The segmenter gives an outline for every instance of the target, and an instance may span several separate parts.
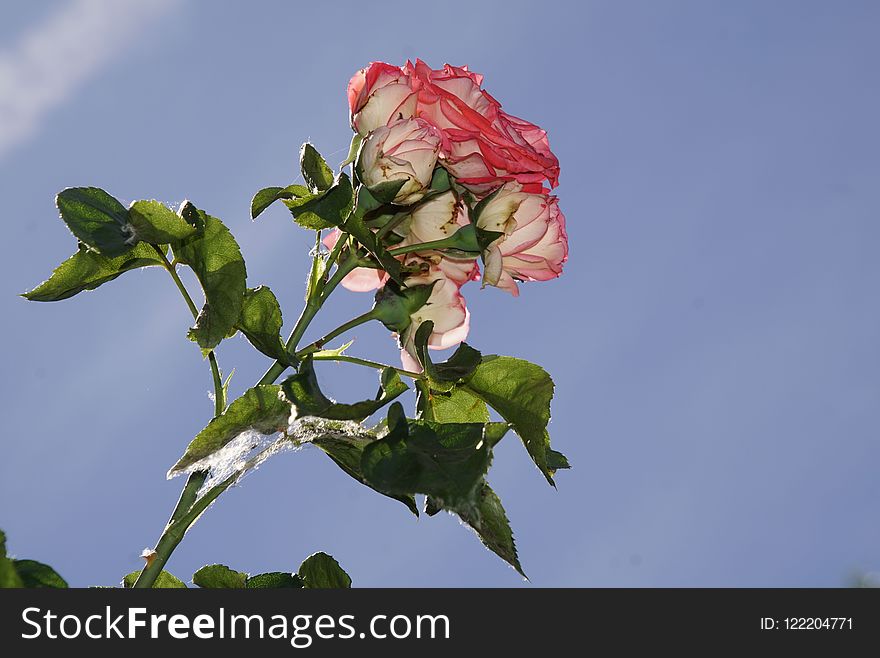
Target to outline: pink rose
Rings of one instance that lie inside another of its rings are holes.
[[[444,165],[459,182],[477,194],[485,194],[508,181],[515,181],[527,186],[530,191],[539,191],[545,179],[554,187],[558,184],[559,163],[549,146],[546,132],[533,124],[508,114],[501,109],[501,104],[481,88],[482,76],[462,67],[447,66],[434,71],[419,59],[415,64],[408,62],[403,70],[409,77],[411,86],[418,91],[417,115],[431,122],[443,131],[445,139],[442,155]]]
[[[470,224],[467,207],[451,190],[423,202],[411,210],[407,219],[398,227],[397,232],[406,237],[396,246],[402,247],[440,240],[449,237],[461,228]],[[479,279],[479,268],[475,259],[454,258],[444,252],[429,250],[417,252],[418,257],[406,259],[406,265],[411,267],[415,264],[425,268],[429,262],[431,267],[436,268],[460,287],[469,281]]]
[[[484,254],[484,284],[493,285],[511,292],[516,297],[519,293],[516,281],[545,281],[559,276],[568,254],[568,247],[564,216],[558,206],[558,199],[546,193],[538,194],[524,191],[518,183],[507,183],[492,196],[487,198],[479,211],[476,223],[480,229],[505,234],[490,245]]]
[[[430,264],[422,275],[408,277],[406,283],[410,286],[429,284],[436,281],[428,301],[417,311],[411,315],[411,323],[398,339],[401,347],[401,360],[404,368],[420,372],[422,369],[418,362],[414,342],[417,329],[425,321],[433,321],[434,327],[428,341],[429,349],[439,350],[451,347],[463,341],[468,336],[470,314],[466,307],[465,301],[456,282],[448,278],[440,268]]]
[[[403,181],[402,185],[393,198],[393,202],[400,205],[410,205],[422,199],[431,185],[432,175],[437,162],[442,137],[439,130],[423,119],[411,118],[394,121],[388,125],[375,128],[364,140],[358,157],[357,166],[358,175],[367,188],[374,190],[383,185]]]
[[[366,135],[373,130],[401,118],[412,118],[416,113],[417,95],[412,88],[409,76],[403,72],[401,68],[382,62],[373,62],[367,67],[355,73],[348,85],[348,98],[350,109],[350,117],[352,128],[361,135]]]

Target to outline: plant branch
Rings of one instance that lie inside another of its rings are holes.
[[[410,371],[383,363],[341,354],[337,355],[333,354],[314,354],[313,359],[317,361],[333,361],[350,363],[380,370],[390,368],[400,374],[418,380],[426,380],[426,375]]]
[[[308,355],[323,349],[323,346],[335,338],[349,330],[376,318],[375,310],[371,310],[341,325],[313,343],[296,352],[294,356],[299,360]]]
[[[318,298],[308,300],[286,343],[287,350],[296,360],[297,356],[294,351],[310,323],[334,289],[341,283],[342,279],[357,266],[357,258],[353,253],[345,262],[339,265],[333,275],[324,286]],[[286,370],[287,365],[277,360],[266,372],[258,383],[263,384],[272,384]]]

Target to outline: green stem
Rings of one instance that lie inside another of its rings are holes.
[[[427,377],[423,374],[410,371],[378,362],[351,356],[346,355],[324,354],[314,354],[313,359],[317,361],[330,361],[345,362],[381,370],[383,369],[390,368],[400,374],[418,380],[423,380]]]
[[[196,472],[190,475],[176,508],[155,549],[156,554],[151,563],[141,573],[133,586],[135,588],[151,588],[171,554],[180,543],[188,530],[217,497],[221,494],[239,478],[243,471],[238,471],[219,484],[213,487],[200,498],[196,499],[196,495],[203,484],[207,475],[203,472]]]
[[[237,480],[245,470],[241,470],[212,488],[199,498],[198,494],[209,474],[204,471],[193,472],[189,477],[176,506],[154,550],[156,554],[142,571],[134,584],[134,588],[151,588],[173,552],[180,543],[188,529],[217,497]],[[308,326],[329,295],[348,273],[357,266],[357,256],[353,254],[339,266],[331,279],[326,283],[317,299],[309,299],[286,344],[288,351],[293,352]],[[342,325],[300,352],[293,354],[294,358],[316,351],[326,342],[353,327],[372,319],[372,311]],[[157,246],[156,251],[187,303],[194,318],[198,316],[198,310],[171,262]],[[215,355],[212,350],[208,356],[214,378],[216,415],[220,415],[226,407],[222,381]],[[285,364],[276,362],[258,383],[263,384],[274,382],[286,368]]]
[[[154,249],[160,257],[166,270],[172,278],[185,301],[194,319],[198,317],[199,312],[193,300],[179,276],[174,263],[170,262],[164,252],[157,246],[153,245]],[[220,415],[225,409],[226,404],[222,379],[218,363],[213,350],[208,353],[208,357],[213,379],[215,398],[215,415]]]
[[[413,252],[437,249],[442,249],[447,248],[452,245],[452,238],[444,238],[444,239],[404,246],[389,250],[388,253],[393,256],[397,256]]]
[[[371,310],[341,325],[313,343],[298,351],[294,355],[296,359],[300,360],[304,357],[320,350],[330,341],[349,330],[376,318],[375,310]]]
[[[197,471],[190,475],[176,506],[154,550],[156,555],[142,571],[133,587],[140,588],[151,588],[172,553],[195,518],[183,527],[180,522],[193,509],[198,492],[204,483],[208,474],[204,471]],[[178,274],[174,263],[169,262],[164,252],[159,247],[153,246],[184,299],[194,318],[198,317],[198,309]],[[215,416],[222,414],[225,409],[226,402],[220,370],[213,350],[207,354],[212,373],[215,397]]]
[[[297,355],[293,353],[310,323],[327,298],[340,283],[344,277],[357,267],[357,257],[353,254],[343,263],[338,266],[334,274],[324,286],[318,299],[310,299],[304,308],[286,343],[287,350],[296,359]],[[266,372],[257,384],[272,384],[286,369],[288,365],[277,360]]]
[[[385,236],[404,221],[409,216],[405,214],[400,214],[399,216],[391,220],[379,229],[376,234],[377,242],[381,242]]]

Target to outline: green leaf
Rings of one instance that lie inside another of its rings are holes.
[[[286,187],[270,187],[264,188],[257,192],[254,196],[251,203],[251,215],[252,219],[256,219],[263,211],[276,201],[292,199],[298,197],[308,197],[313,195],[309,189],[301,185],[291,185]]]
[[[429,337],[433,331],[434,323],[430,320],[422,323],[416,331],[415,340],[415,346],[419,360],[434,387],[444,391],[452,389],[448,384],[460,381],[472,374],[481,362],[482,356],[480,352],[465,343],[461,343],[454,353],[447,361],[435,364],[431,361],[428,346]]]
[[[254,289],[248,289],[244,296],[238,327],[252,345],[262,353],[287,365],[291,365],[291,361],[280,335],[283,323],[281,308],[273,292],[266,286],[260,286]]]
[[[205,303],[188,335],[205,350],[210,350],[220,343],[233,329],[240,318],[246,286],[246,267],[238,245],[226,226],[222,222],[187,203],[181,210],[183,217],[192,224],[200,228],[198,233],[173,246],[174,255],[177,260],[191,267],[205,292]]]
[[[20,588],[24,586],[20,577],[15,568],[13,560],[7,557],[6,546],[6,537],[4,532],[0,529],[0,589],[13,588]]]
[[[342,173],[334,184],[326,190],[304,197],[284,201],[297,223],[305,228],[316,230],[341,226],[349,215],[353,206],[353,192],[350,180],[346,174]]]
[[[197,230],[180,216],[159,201],[153,200],[149,201],[137,201],[131,204],[129,211],[129,221],[134,229],[137,239],[152,244],[160,245],[177,242],[193,235]]]
[[[565,455],[548,447],[546,452],[547,456],[547,464],[549,469],[553,471],[566,469],[570,469],[571,467]]]
[[[364,447],[361,469],[368,482],[381,491],[394,494],[421,493],[437,498],[445,508],[461,509],[473,507],[477,502],[476,497],[491,462],[491,444],[484,439],[485,425],[477,423],[437,423],[430,421],[403,420],[397,425],[389,418],[389,426],[393,429],[387,436]]]
[[[22,582],[22,587],[27,588],[68,588],[67,582],[51,567],[45,564],[32,560],[14,560],[13,564]]]
[[[439,166],[434,169],[430,189],[435,192],[445,192],[452,188],[449,174],[443,167]]]
[[[134,241],[129,221],[129,213],[121,203],[102,189],[91,187],[84,188],[67,188],[59,193],[56,198],[56,204],[62,218],[74,236],[91,248],[108,257],[120,256],[130,248]]]
[[[355,432],[345,431],[341,428],[335,431],[325,426],[311,437],[310,441],[328,455],[335,464],[352,478],[377,492],[403,503],[415,516],[419,515],[418,508],[412,494],[390,494],[376,488],[365,479],[361,467],[364,448],[377,440],[376,436],[365,431]]]
[[[338,403],[326,397],[319,387],[311,358],[306,358],[300,366],[298,373],[293,375],[282,383],[282,388],[287,398],[292,404],[297,417],[312,416],[335,420],[349,420],[360,421],[366,418],[408,390],[396,370],[389,368],[383,369],[380,374],[380,386],[375,398],[351,404]]]
[[[326,190],[330,188],[334,181],[333,171],[327,164],[323,158],[311,144],[307,142],[301,147],[300,156],[301,171],[308,187],[314,192],[318,192]]]
[[[289,588],[303,588],[303,582],[297,574],[278,572],[269,572],[267,573],[258,574],[247,579],[246,587],[250,589],[266,589]]]
[[[393,203],[398,193],[410,179],[406,178],[401,180],[385,181],[368,188],[371,195],[380,205],[389,204]]]
[[[232,402],[222,414],[211,420],[208,424],[192,441],[181,458],[169,471],[169,476],[182,472],[186,468],[215,453],[243,432],[253,430],[262,434],[271,434],[284,431],[287,427],[291,409],[290,403],[283,398],[280,385],[257,385]]]
[[[224,565],[215,564],[213,565],[206,565],[195,572],[192,579],[194,584],[202,588],[233,589],[245,588],[248,580],[247,574],[241,572],[235,571]]]
[[[550,418],[550,404],[554,391],[554,384],[548,373],[538,366],[527,361],[510,356],[485,356],[466,382],[467,389],[496,410],[509,423],[520,437],[533,460],[550,484],[555,486],[553,480],[553,469],[548,462],[549,436],[547,428]]]
[[[187,588],[187,586],[179,579],[167,571],[162,570],[151,588]],[[127,574],[123,579],[123,584],[124,588],[132,588],[141,572],[142,571],[138,570]]]
[[[489,412],[486,403],[463,387],[457,386],[448,391],[439,391],[431,390],[427,392],[420,386],[418,406],[423,410],[423,419],[444,423],[487,423],[489,419]]]
[[[140,243],[119,257],[109,258],[89,249],[81,243],[79,250],[55,269],[50,278],[22,296],[29,300],[46,302],[66,299],[86,290],[92,290],[116,278],[127,271],[145,267],[162,265],[162,259],[151,245]]]
[[[304,588],[317,589],[351,588],[351,579],[332,556],[322,552],[318,552],[308,557],[300,566],[298,573],[304,584]]]
[[[454,510],[476,533],[485,546],[512,566],[524,577],[526,577],[518,558],[513,533],[499,497],[485,482],[478,496],[478,504],[473,508],[467,508],[460,510]]]

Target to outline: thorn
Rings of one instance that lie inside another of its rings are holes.
[[[158,554],[155,550],[149,548],[145,548],[140,555],[146,562],[145,568],[149,568],[156,558]]]

